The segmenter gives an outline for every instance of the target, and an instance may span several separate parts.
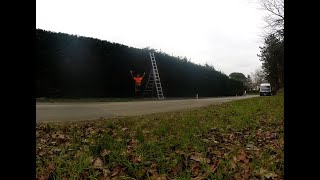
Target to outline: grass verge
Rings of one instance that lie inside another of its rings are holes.
[[[52,123],[38,123],[36,129],[36,171],[37,179],[128,179],[283,179],[284,167],[283,149],[284,141],[283,135],[284,107],[283,93],[279,93],[275,96],[267,97],[259,97],[235,101],[218,105],[214,105],[199,109],[180,112],[165,113],[116,119],[109,119],[86,122]]]

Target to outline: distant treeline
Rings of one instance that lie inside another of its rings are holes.
[[[97,39],[65,34],[66,33],[57,33],[36,29],[36,35],[37,55],[36,90],[37,97],[61,97],[70,98],[93,97],[134,97],[134,82],[131,77],[129,71],[133,70],[134,74],[146,72],[144,83],[147,81],[151,66],[149,52],[155,50],[147,48],[140,49]],[[239,81],[231,79],[226,75],[216,70],[211,66],[207,65],[203,66],[192,63],[185,58],[171,56],[163,52],[154,51],[160,75],[162,85],[165,97],[194,97],[198,91],[200,97],[241,95],[244,90],[243,83]]]

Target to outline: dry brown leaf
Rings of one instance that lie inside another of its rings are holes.
[[[193,180],[202,180],[207,179],[206,176],[207,178],[207,174],[199,174],[197,177],[193,178],[190,179]]]
[[[55,139],[57,136],[57,134],[53,134],[52,133],[51,138]]]
[[[55,146],[57,144],[56,141],[52,141],[52,142],[49,143],[53,145]]]
[[[103,164],[102,160],[100,158],[96,158],[93,162],[93,168],[99,169],[102,168]]]
[[[83,171],[80,175],[81,179],[87,179],[89,176],[89,174],[86,170],[84,173]]]
[[[159,173],[154,173],[152,176],[152,180],[166,180],[167,179],[165,174],[161,175],[157,174]]]
[[[209,142],[209,139],[203,139],[204,142],[207,143]]]
[[[60,139],[64,140],[66,137],[64,134],[60,134],[56,137],[59,139]]]
[[[132,158],[132,162],[135,163],[140,163],[141,161],[141,157],[139,156],[135,156]]]
[[[213,174],[218,167],[219,161],[219,160],[215,161],[215,162],[210,164],[211,171]]]
[[[199,153],[193,153],[190,157],[190,159],[198,162],[208,162],[209,160],[203,157],[200,157],[203,155]]]
[[[201,168],[199,163],[193,163],[191,166],[191,173],[193,177],[194,177],[198,176],[201,172]]]
[[[108,169],[103,169],[103,175],[105,178],[111,175],[111,171]]]
[[[234,134],[230,134],[229,137],[230,140],[234,140],[235,136]]]
[[[262,168],[261,168],[259,172],[259,174],[261,177],[265,177],[269,179],[270,178],[274,178],[278,176],[277,174],[270,172]]]
[[[152,177],[154,176],[157,177],[158,174],[157,169],[156,167],[158,166],[154,163],[151,164],[149,169],[147,169],[147,173],[151,173],[150,174]]]
[[[49,171],[53,171],[55,168],[55,164],[54,163],[50,163],[47,168]]]
[[[48,141],[46,139],[42,138],[40,140],[41,143],[46,143]]]
[[[118,175],[122,168],[120,167],[122,166],[116,166],[112,171],[111,177],[112,176],[113,177],[117,175]]]
[[[183,155],[185,153],[182,151],[176,150],[175,153],[178,154]]]
[[[130,139],[132,140],[129,140],[128,145],[132,146],[137,145],[138,141],[134,139]]]
[[[233,158],[234,162],[237,162],[237,159],[235,155]]]
[[[183,170],[183,166],[182,163],[177,164],[174,168],[171,169],[170,174],[172,174],[176,176]]]
[[[274,178],[278,176],[277,174],[270,172],[266,174],[263,176],[269,179],[270,178]]]
[[[241,151],[240,156],[239,154],[237,158],[240,162],[241,161],[245,163],[248,163],[249,162],[249,158],[248,160],[246,153],[243,151]]]
[[[156,179],[158,180],[167,180],[166,175],[159,175],[161,176]]]
[[[146,171],[152,175],[158,172],[157,171],[155,168],[151,168],[153,169],[149,169]]]
[[[44,151],[40,151],[38,155],[41,156],[42,156],[47,153]]]
[[[104,149],[100,154],[102,157],[110,154],[111,151],[109,150]]]
[[[236,169],[236,165],[232,160],[231,162],[231,167],[234,169]]]

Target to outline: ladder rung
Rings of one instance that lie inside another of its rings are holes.
[[[159,99],[164,99],[161,83],[159,74],[157,64],[155,58],[155,56],[153,52],[149,52],[150,56],[152,67],[151,71],[149,75],[149,79],[148,79],[146,87],[144,92],[150,92],[150,94],[154,92],[154,89],[156,89],[157,93]]]

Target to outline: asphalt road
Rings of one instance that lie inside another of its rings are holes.
[[[87,102],[83,103],[79,102],[66,103],[68,102],[60,103],[45,103],[37,102],[36,107],[36,122],[54,122],[73,121],[90,120],[99,119],[100,117],[107,118],[127,116],[132,116],[155,113],[164,112],[176,111],[195,108],[209,105],[214,104],[218,104],[235,100],[257,97],[257,95],[247,95],[245,96],[215,98],[194,99],[178,100],[145,101],[125,102]]]

